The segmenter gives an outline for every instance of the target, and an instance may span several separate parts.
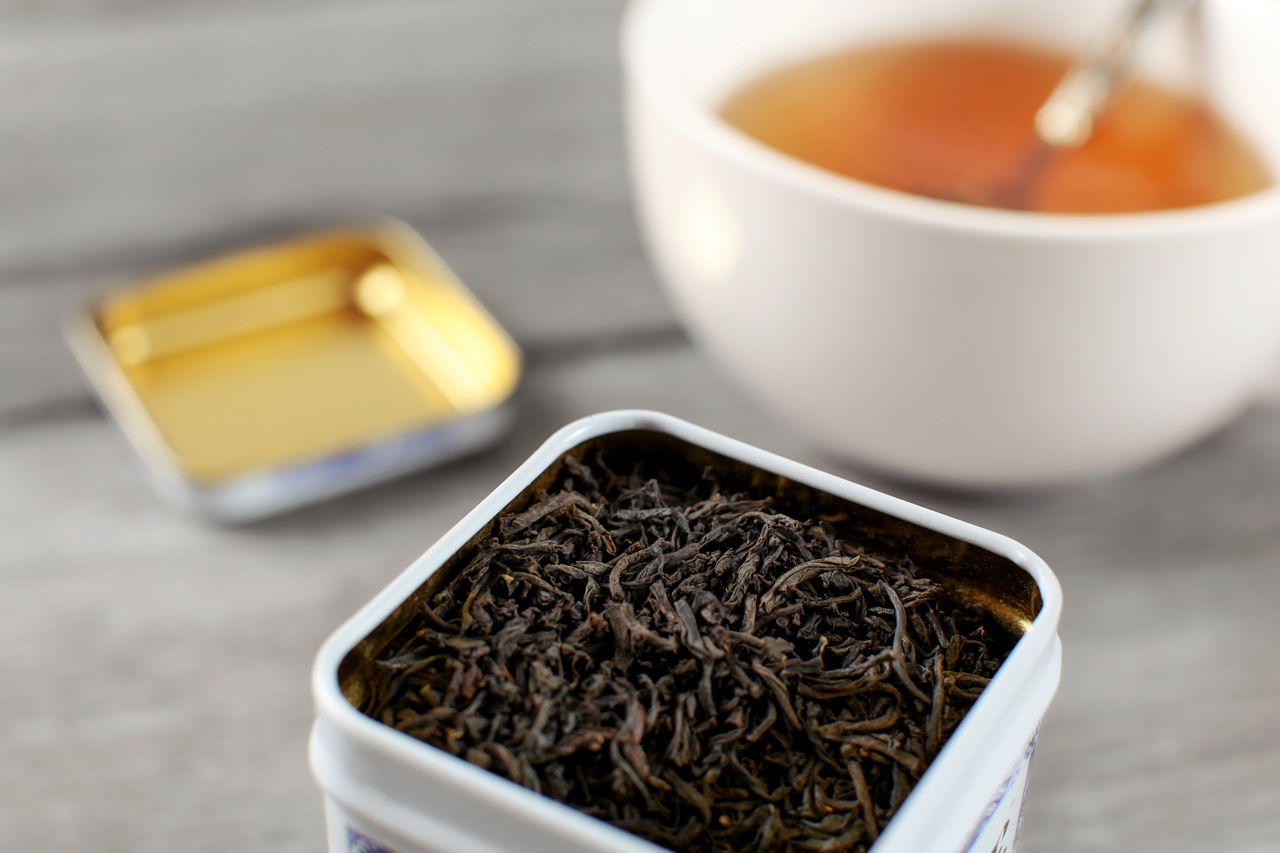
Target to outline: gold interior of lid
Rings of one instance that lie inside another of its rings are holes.
[[[327,233],[240,254],[167,275],[106,301],[95,314],[97,327],[166,454],[192,480],[210,481],[332,456],[492,408],[511,395],[519,378],[519,354],[513,343],[469,293],[411,233],[390,228]]]

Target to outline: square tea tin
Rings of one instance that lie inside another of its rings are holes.
[[[391,221],[315,233],[180,269],[104,298],[68,326],[68,341],[105,405],[116,418],[161,494],[176,503],[229,522],[262,517],[444,461],[494,442],[512,421],[511,399],[521,372],[520,352],[504,331],[410,227]]]
[[[1038,727],[1060,680],[1061,648],[1057,633],[1062,594],[1056,578],[1042,560],[1010,539],[857,485],[662,414],[626,410],[586,418],[561,429],[492,494],[327,640],[317,656],[311,681],[318,714],[309,746],[313,771],[325,794],[330,853],[387,853],[657,853],[663,848],[406,735],[358,711],[376,677],[375,663],[412,632],[419,607],[447,583],[493,535],[500,517],[526,509],[554,482],[569,455],[600,450],[666,466],[700,471],[712,464],[720,481],[757,499],[769,496],[777,509],[800,517],[821,518],[877,547],[909,551],[912,561],[940,584],[952,600],[976,606],[1015,644],[1002,665],[874,844],[873,853],[983,853],[1014,848]]]

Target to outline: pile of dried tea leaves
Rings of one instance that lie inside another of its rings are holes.
[[[999,665],[999,648],[977,613],[955,606],[904,557],[874,556],[822,523],[803,522],[772,510],[770,501],[721,494],[713,472],[686,489],[644,478],[643,471],[615,475],[599,457],[593,466],[568,457],[558,490],[518,515],[501,518],[496,535],[421,611],[412,640],[378,663],[381,683],[361,709],[391,726],[512,780],[676,851],[863,851],[874,841]]]

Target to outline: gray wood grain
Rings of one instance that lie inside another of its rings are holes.
[[[434,199],[543,196],[617,200],[624,191],[618,136],[614,31],[621,4],[599,0],[548,0],[535,4],[493,0],[441,0],[418,4],[321,5],[243,15],[150,16],[72,27],[13,26],[0,30],[0,140],[7,155],[0,176],[0,266],[58,265],[78,255],[108,256],[158,246],[258,220],[349,209],[397,213],[417,210]]]
[[[969,497],[896,482],[816,452],[785,423],[744,396],[681,334],[646,265],[631,219],[621,138],[615,34],[621,0],[434,0],[422,3],[268,0],[211,4],[152,0],[0,1],[0,310],[0,814],[0,848],[60,851],[321,850],[320,797],[305,767],[309,662],[321,640],[508,474],[549,433],[574,417],[614,407],[655,407],[1014,536],[1053,564],[1066,588],[1064,682],[1042,731],[1021,845],[1022,851],[1280,851],[1280,639],[1280,411],[1259,409],[1191,451],[1143,472],[1055,492]],[[492,453],[248,528],[213,528],[166,509],[150,494],[122,442],[93,406],[57,332],[60,318],[99,291],[225,247],[361,211],[401,215],[419,228],[529,350],[531,367],[516,431]]]

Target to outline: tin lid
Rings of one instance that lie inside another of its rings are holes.
[[[239,479],[342,457],[490,412],[512,396],[520,375],[520,353],[506,333],[410,227],[392,220],[375,226],[327,231],[240,252],[166,274],[105,298],[80,319],[72,335],[73,348],[108,406],[153,472],[205,488]]]

